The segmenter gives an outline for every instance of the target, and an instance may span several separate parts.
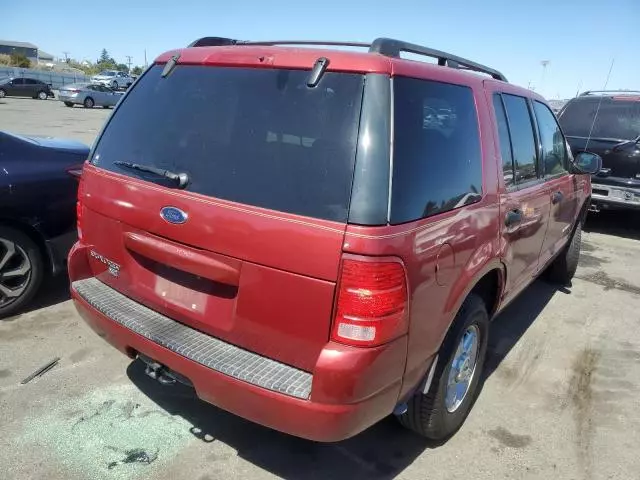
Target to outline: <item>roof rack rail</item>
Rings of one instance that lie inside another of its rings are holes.
[[[461,57],[438,50],[415,44],[388,38],[377,38],[371,43],[335,41],[280,40],[270,41],[245,41],[219,37],[204,37],[193,42],[188,47],[241,45],[264,46],[289,45],[324,46],[340,46],[368,48],[369,53],[376,53],[390,57],[400,58],[402,52],[410,53],[427,56],[437,59],[438,65],[488,74],[493,78],[507,83],[506,77],[497,70]]]
[[[586,91],[580,94],[580,96],[585,96],[597,94],[640,94],[640,91],[636,90],[592,90],[590,91]]]

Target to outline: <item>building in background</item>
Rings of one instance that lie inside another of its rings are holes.
[[[15,53],[24,55],[28,59],[34,64],[54,64],[54,56],[41,50],[34,44],[27,42],[0,40],[0,54],[10,55]]]

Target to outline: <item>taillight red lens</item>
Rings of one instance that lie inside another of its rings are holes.
[[[407,290],[405,269],[399,261],[390,260],[382,261],[373,261],[345,258],[342,263],[336,309],[332,332],[332,339],[338,342],[358,346],[376,346],[392,340],[405,333],[408,327],[407,312]]]
[[[81,177],[80,179],[78,188],[76,208],[77,224],[77,232],[78,240],[82,241],[83,237],[82,226],[83,208],[82,199],[83,201],[84,187],[84,183]]]

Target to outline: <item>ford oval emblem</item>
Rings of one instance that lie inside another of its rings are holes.
[[[184,224],[188,218],[188,214],[178,208],[170,206],[166,206],[160,210],[160,216],[165,220],[170,223],[175,224]]]

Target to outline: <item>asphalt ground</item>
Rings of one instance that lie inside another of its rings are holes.
[[[186,387],[162,387],[143,374],[143,368],[105,343],[82,322],[68,299],[67,278],[50,279],[30,311],[0,322],[0,479],[172,479],[211,480],[221,478],[354,479],[625,479],[640,479],[640,328],[640,217],[636,214],[603,212],[588,219],[578,275],[570,288],[562,289],[538,280],[492,323],[489,357],[480,395],[464,427],[444,445],[434,445],[404,430],[390,417],[353,439],[335,444],[318,444],[285,435],[248,422],[201,401]],[[24,133],[64,136],[91,143],[110,112],[102,109],[66,108],[60,102],[25,99],[0,100],[0,129]],[[19,384],[27,375],[56,357],[62,358],[51,371],[25,385]]]

